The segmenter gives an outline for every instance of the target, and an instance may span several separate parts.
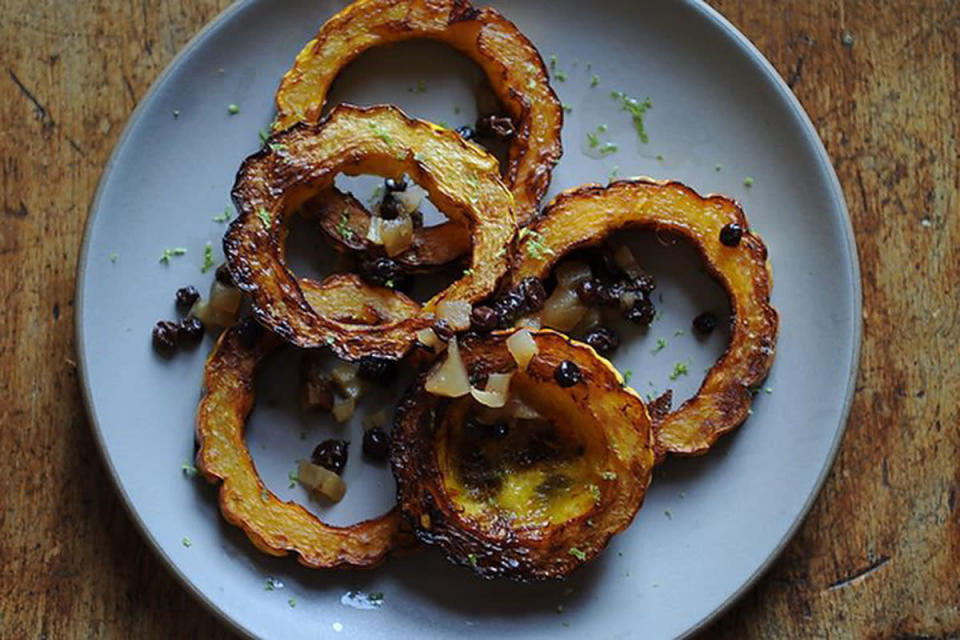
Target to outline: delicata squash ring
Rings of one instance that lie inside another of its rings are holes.
[[[721,196],[702,197],[681,183],[638,179],[613,182],[609,186],[587,185],[560,194],[546,208],[519,246],[520,261],[512,275],[517,282],[528,275],[544,279],[565,254],[579,247],[595,245],[614,232],[637,226],[676,233],[691,241],[703,257],[710,273],[727,291],[732,312],[730,342],[725,352],[708,372],[697,394],[657,423],[657,442],[661,451],[682,454],[703,454],[721,435],[737,427],[747,418],[752,399],[751,389],[765,378],[773,362],[778,328],[778,314],[770,303],[772,280],[765,244],[750,229],[741,208],[733,201]],[[737,246],[726,246],[719,240],[722,228],[736,223],[744,232]]]
[[[510,147],[508,163],[503,172],[504,181],[514,193],[518,221],[524,225],[536,215],[538,205],[549,185],[551,171],[562,155],[561,136],[563,113],[561,104],[550,85],[547,70],[535,46],[514,24],[492,8],[474,8],[465,0],[357,0],[328,20],[298,54],[294,65],[284,76],[275,97],[278,112],[274,130],[281,130],[299,121],[318,122],[331,84],[344,67],[371,48],[401,41],[421,38],[442,41],[468,56],[484,70],[496,95],[515,123],[516,132]]]
[[[254,545],[263,552],[275,556],[283,556],[292,551],[297,554],[300,563],[311,568],[371,567],[380,563],[392,549],[413,547],[416,543],[396,508],[379,517],[345,527],[336,527],[324,523],[300,505],[292,502],[283,502],[265,487],[257,472],[244,440],[245,423],[254,403],[254,373],[259,364],[282,343],[271,333],[241,323],[223,332],[207,360],[204,378],[204,394],[197,413],[196,430],[199,447],[196,462],[198,468],[209,482],[222,482],[219,494],[220,510],[227,522],[242,528]]]
[[[352,361],[368,355],[399,359],[414,345],[416,332],[433,324],[439,303],[463,301],[473,303],[491,294],[508,268],[508,258],[502,250],[517,234],[511,194],[499,179],[496,159],[452,132],[418,120],[412,120],[395,107],[379,106],[364,108],[341,105],[318,125],[299,124],[272,137],[272,145],[248,158],[241,167],[232,193],[239,214],[224,237],[224,250],[233,280],[240,289],[250,294],[255,318],[287,341],[302,347],[330,346],[339,357]],[[435,204],[455,221],[471,230],[473,238],[472,264],[464,276],[430,299],[418,313],[397,321],[373,326],[358,326],[337,321],[310,306],[284,259],[287,217],[318,192],[330,187],[338,171],[353,175],[369,173],[395,177],[405,173],[427,190]]]
[[[399,503],[421,541],[439,545],[451,561],[470,567],[485,578],[504,577],[525,581],[563,577],[601,551],[613,535],[627,527],[642,504],[655,460],[650,417],[644,404],[634,392],[623,387],[623,379],[610,364],[589,347],[550,330],[532,334],[538,350],[524,371],[519,371],[506,343],[511,332],[499,332],[482,340],[468,341],[459,350],[468,372],[512,373],[511,392],[543,417],[539,420],[518,422],[504,435],[494,436],[492,425],[479,433],[470,413],[480,406],[467,397],[450,400],[428,393],[421,377],[401,404],[393,428],[392,466],[397,483]],[[553,376],[558,365],[566,359],[577,364],[584,380],[566,389],[559,386]]]

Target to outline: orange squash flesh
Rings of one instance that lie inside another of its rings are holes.
[[[521,372],[505,344],[511,332],[499,332],[482,340],[466,340],[460,352],[468,371],[482,370],[488,373],[513,373],[510,392],[541,414],[545,420],[514,423],[505,437],[474,436],[467,417],[479,407],[467,397],[452,400],[427,393],[421,377],[401,404],[394,424],[392,462],[401,507],[422,542],[439,545],[451,561],[470,567],[485,578],[504,577],[525,581],[563,577],[599,553],[613,535],[627,527],[642,504],[655,459],[650,417],[642,400],[626,387],[614,368],[590,348],[551,330],[533,333],[538,352]],[[557,366],[566,359],[577,364],[584,381],[563,389],[553,379]]]
[[[367,355],[399,359],[414,345],[416,332],[433,324],[435,307],[445,301],[475,302],[489,296],[509,268],[503,247],[511,243],[517,231],[512,196],[499,178],[496,159],[455,133],[406,116],[397,108],[386,106],[362,108],[342,104],[318,125],[299,124],[272,137],[273,144],[243,162],[232,195],[239,214],[224,237],[224,250],[234,283],[250,296],[256,319],[287,341],[302,347],[330,346],[339,357],[352,361]],[[371,326],[350,325],[325,316],[307,304],[296,278],[286,265],[283,248],[289,216],[319,192],[332,186],[334,177],[341,171],[350,175],[371,174],[394,177],[405,173],[427,190],[435,204],[455,222],[472,230],[473,250],[469,272],[428,301],[417,314],[399,321]]]
[[[511,274],[515,282],[531,275],[543,279],[564,255],[575,249],[595,245],[616,231],[632,228],[645,228],[676,233],[694,243],[711,274],[727,291],[732,312],[730,342],[726,351],[708,372],[697,394],[657,423],[658,447],[665,452],[690,455],[705,453],[719,436],[737,427],[747,418],[752,400],[751,390],[766,377],[773,362],[778,329],[778,314],[770,303],[772,278],[765,245],[757,234],[751,232],[745,216],[736,202],[721,196],[703,197],[680,183],[636,179],[613,182],[609,186],[585,185],[560,194],[544,210],[542,217],[534,222],[519,247],[520,260]],[[724,246],[719,239],[723,226],[736,223],[745,231],[737,247]]]
[[[523,225],[536,215],[539,202],[548,188],[551,172],[562,154],[560,131],[563,123],[562,105],[550,85],[547,70],[535,46],[508,20],[492,8],[474,8],[466,0],[357,0],[325,22],[316,35],[299,53],[292,68],[286,73],[275,96],[278,113],[274,130],[280,130],[302,121],[314,123],[319,121],[331,84],[343,68],[369,49],[401,41],[423,38],[444,42],[468,56],[484,70],[495,94],[517,126],[502,177],[514,194],[518,221]]]
[[[282,501],[266,488],[259,476],[244,441],[244,426],[254,404],[254,375],[259,364],[282,343],[267,331],[254,332],[253,343],[240,324],[222,333],[207,361],[204,376],[204,393],[197,412],[196,433],[199,446],[196,462],[198,468],[209,482],[221,484],[219,495],[220,510],[227,521],[241,528],[260,551],[277,557],[294,552],[300,563],[311,568],[366,568],[380,564],[391,551],[415,547],[415,542],[397,508],[379,517],[345,527],[329,526],[297,503]]]
[[[333,274],[318,284],[301,278],[301,287],[306,301],[314,311],[337,322],[348,324],[374,326],[400,321],[415,316],[420,310],[420,305],[403,294],[390,289],[369,284],[354,274]]]

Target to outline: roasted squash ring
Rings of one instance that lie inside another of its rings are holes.
[[[727,290],[732,313],[730,342],[725,352],[708,372],[697,394],[658,423],[658,446],[665,452],[690,455],[704,453],[721,435],[739,426],[747,417],[752,400],[751,390],[767,376],[773,362],[778,328],[778,314],[770,303],[772,278],[765,245],[757,234],[749,231],[747,220],[737,202],[722,196],[703,197],[680,183],[637,179],[614,182],[608,186],[586,185],[560,194],[546,208],[519,246],[520,261],[512,275],[517,281],[528,276],[544,278],[564,255],[579,247],[595,245],[615,231],[637,226],[676,233],[691,241],[703,257],[710,274]],[[721,229],[728,224],[738,224],[744,232],[738,246],[730,247],[720,243]]]
[[[496,95],[516,124],[507,164],[503,172],[504,180],[514,194],[518,221],[524,225],[536,215],[539,203],[549,185],[551,171],[562,155],[561,135],[563,112],[561,104],[549,83],[548,72],[535,46],[514,24],[492,8],[474,8],[465,0],[357,0],[328,20],[299,53],[293,66],[283,77],[275,98],[278,111],[274,130],[281,130],[299,121],[318,122],[331,84],[343,68],[369,49],[396,42],[421,38],[442,41],[468,56],[484,70]]]
[[[304,217],[316,221],[337,249],[370,254],[380,254],[384,251],[367,240],[366,235],[370,222],[370,214],[356,198],[335,188],[325,190],[303,205],[301,212]],[[446,265],[467,254],[472,244],[468,230],[452,221],[415,230],[412,247],[393,258],[411,272],[428,271]]]
[[[601,551],[613,535],[627,527],[642,504],[655,460],[650,417],[642,400],[626,387],[614,367],[588,347],[550,330],[532,334],[539,351],[524,370],[512,377],[511,390],[547,420],[514,425],[505,437],[472,436],[470,413],[476,406],[469,397],[452,400],[427,393],[421,377],[401,403],[394,425],[392,463],[401,507],[422,542],[439,545],[451,561],[470,567],[485,578],[504,577],[525,581],[563,577]],[[469,372],[503,373],[517,370],[506,343],[510,332],[500,332],[482,340],[466,341],[460,354]],[[557,367],[565,359],[574,362],[582,371],[583,382],[562,389],[553,378]]]
[[[224,237],[224,250],[232,277],[239,288],[250,295],[256,319],[289,342],[302,347],[330,346],[341,359],[354,360],[369,355],[398,359],[415,344],[415,332],[433,324],[436,305],[446,301],[476,302],[490,294],[508,269],[508,259],[503,250],[517,234],[512,196],[498,176],[496,159],[454,133],[409,117],[393,106],[361,108],[341,105],[318,125],[299,124],[272,137],[273,145],[248,158],[241,166],[232,195],[239,214]],[[416,315],[399,321],[372,326],[358,326],[335,321],[311,308],[283,258],[287,217],[318,192],[328,188],[339,171],[354,175],[369,173],[395,177],[405,173],[426,189],[437,206],[460,225],[471,229],[473,236],[472,265],[465,275],[429,300]]]
[[[196,430],[199,448],[196,460],[198,468],[207,480],[213,483],[222,482],[219,492],[220,511],[227,521],[243,530],[258,549],[272,556],[283,556],[290,552],[296,553],[301,564],[313,568],[373,567],[381,562],[391,550],[411,548],[417,544],[396,507],[382,516],[345,527],[328,526],[301,506],[292,502],[283,502],[265,487],[257,472],[244,440],[244,426],[254,403],[254,373],[259,364],[282,343],[269,332],[261,331],[252,341],[240,324],[222,333],[207,361],[204,378],[204,393],[197,412]]]

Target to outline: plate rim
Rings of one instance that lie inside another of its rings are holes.
[[[848,264],[852,293],[853,330],[851,338],[850,361],[839,424],[812,489],[791,523],[770,553],[740,586],[679,636],[686,639],[703,630],[724,614],[751,589],[779,558],[805,520],[820,494],[833,466],[848,425],[861,358],[863,319],[863,296],[859,254],[853,226],[841,184],[821,138],[799,100],[764,54],[724,16],[704,0],[682,0],[687,5],[708,20],[743,52],[784,99],[789,109],[802,125],[802,135],[812,142],[819,164],[824,167],[830,192],[841,214],[844,244],[850,258]],[[83,334],[83,317],[84,275],[87,269],[94,221],[106,188],[106,183],[116,164],[119,153],[145,109],[168,78],[216,27],[261,0],[238,0],[218,13],[193,35],[156,77],[130,114],[103,168],[87,213],[75,272],[76,304],[74,315],[75,353],[84,410],[103,463],[127,513],[149,546],[179,583],[210,612],[232,630],[243,636],[254,637],[251,631],[229,615],[182,572],[144,522],[124,487],[105,445],[102,429],[94,409]]]

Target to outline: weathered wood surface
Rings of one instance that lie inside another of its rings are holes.
[[[793,0],[773,4],[760,0],[715,0],[715,4],[759,46],[790,84],[812,117],[836,165],[852,215],[862,260],[866,315],[861,374],[850,424],[830,480],[800,533],[759,586],[704,635],[708,637],[960,637],[960,519],[956,498],[960,481],[960,331],[956,283],[960,275],[960,85],[960,4],[956,0],[896,1]],[[227,3],[222,0],[65,3],[54,0],[0,0],[0,33],[3,199],[0,211],[0,465],[0,637],[226,637],[231,634],[180,587],[145,544],[123,510],[91,440],[72,367],[74,270],[87,208],[105,160],[134,105],[178,49]],[[854,36],[852,47],[842,44],[844,31]]]

